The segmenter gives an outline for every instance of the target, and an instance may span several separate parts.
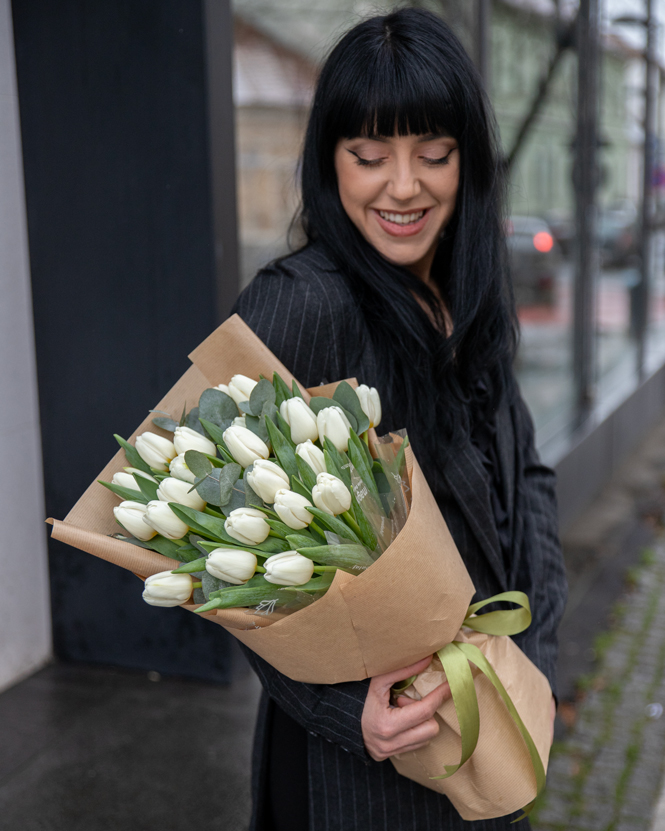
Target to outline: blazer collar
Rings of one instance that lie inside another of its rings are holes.
[[[507,590],[507,577],[491,504],[491,499],[487,477],[478,452],[469,439],[465,439],[464,443],[448,458],[445,470],[445,476],[451,490],[480,545],[502,589]]]

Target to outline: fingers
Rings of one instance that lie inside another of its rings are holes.
[[[451,695],[448,683],[444,682],[419,701],[413,701],[408,705],[400,703],[401,696],[398,700],[398,707],[390,711],[394,732],[403,732],[431,718],[444,701]]]
[[[409,666],[386,674],[373,677],[371,683],[383,695],[389,695],[390,689],[396,682],[404,680],[414,675],[417,675],[425,670],[432,660],[432,656],[430,655]]]
[[[432,718],[391,738],[382,738],[376,741],[370,753],[376,761],[382,761],[396,754],[409,752],[427,745],[439,732],[439,725],[436,719]]]

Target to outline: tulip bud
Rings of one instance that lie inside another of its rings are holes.
[[[168,477],[161,482],[157,490],[157,496],[158,500],[168,503],[173,502],[184,505],[199,511],[203,510],[206,504],[196,490],[190,492],[190,483],[172,477]]]
[[[287,551],[269,557],[264,563],[266,570],[264,577],[269,582],[277,585],[288,586],[295,586],[305,584],[311,579],[314,568],[313,561],[299,554],[295,551]]]
[[[348,450],[348,444],[350,433],[350,423],[342,409],[336,406],[331,406],[320,410],[317,416],[317,423],[320,441],[323,442],[325,437],[329,438],[338,451],[345,452]]]
[[[112,479],[112,483],[123,487],[127,489],[136,491],[138,493],[142,493],[133,473],[156,484],[157,480],[145,472],[133,467],[127,467],[122,471],[115,473]]]
[[[208,455],[216,456],[216,445],[210,440],[196,431],[186,426],[178,426],[174,432],[174,444],[178,455],[182,454],[189,450],[195,450]]]
[[[280,406],[280,415],[286,421],[290,428],[292,441],[296,444],[302,443],[308,440],[313,441],[317,440],[319,436],[316,416],[302,398],[298,397],[284,400]]]
[[[311,502],[303,496],[286,489],[276,491],[274,502],[274,509],[281,521],[294,530],[301,530],[308,526],[314,518],[313,515],[306,510],[307,506],[311,506]]]
[[[185,603],[190,598],[192,591],[192,577],[188,574],[172,574],[169,570],[149,576],[146,580],[142,599],[151,605],[165,607],[173,607]]]
[[[330,515],[336,516],[349,510],[351,506],[351,496],[350,492],[342,480],[332,474],[326,473],[321,473],[317,475],[317,483],[312,490],[312,497],[316,507]]]
[[[243,402],[249,400],[252,391],[258,382],[241,374],[237,374],[232,377],[227,390],[223,390],[228,393],[238,405]]]
[[[158,533],[144,522],[144,518],[147,508],[146,504],[130,501],[124,501],[118,506],[113,508],[115,517],[122,527],[139,540],[146,541],[151,539]]]
[[[224,431],[223,438],[230,452],[234,458],[243,468],[247,468],[251,464],[259,459],[267,459],[270,454],[269,448],[258,436],[248,429],[244,427],[232,425]]]
[[[183,538],[188,531],[188,526],[176,516],[165,501],[155,500],[148,503],[144,519],[144,522],[154,529],[160,534],[168,539],[177,540]]]
[[[363,384],[356,389],[356,393],[359,399],[362,410],[368,418],[370,423],[370,427],[375,427],[380,423],[382,416],[382,411],[380,398],[377,389]]]
[[[230,395],[229,391],[229,387],[225,384],[220,384],[215,387],[215,388],[221,391],[227,395]]]
[[[212,551],[206,561],[205,568],[212,576],[234,585],[241,585],[254,576],[257,564],[257,559],[254,553],[242,550],[227,548],[217,548]]]
[[[141,457],[151,468],[161,471],[166,471],[170,462],[177,454],[174,444],[167,439],[152,432],[146,432],[137,437],[135,444],[135,448]]]
[[[315,474],[326,472],[325,458],[322,450],[308,440],[308,441],[297,445],[295,452],[311,467]]]
[[[244,428],[246,428],[246,417],[245,415],[241,415],[234,418],[232,424],[234,426],[240,426]]]
[[[247,473],[247,479],[252,489],[264,502],[273,503],[275,499],[276,492],[281,489],[290,489],[290,483],[288,475],[275,463],[262,459],[260,459],[253,463],[253,469]]]
[[[231,511],[224,524],[225,531],[232,537],[244,545],[254,546],[263,543],[268,536],[270,529],[262,512],[253,508],[243,507]]]
[[[184,453],[180,453],[177,457],[172,460],[170,464],[169,469],[171,476],[182,481],[192,484],[196,481],[196,477],[187,466]]]

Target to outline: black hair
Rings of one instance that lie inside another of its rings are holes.
[[[309,243],[319,241],[344,275],[358,301],[379,365],[379,391],[392,420],[386,428],[407,427],[416,453],[430,481],[443,469],[450,444],[469,434],[475,419],[488,418],[509,389],[518,332],[511,286],[508,280],[502,222],[503,179],[494,117],[476,69],[453,31],[438,16],[421,9],[402,9],[387,15],[368,19],[351,29],[335,46],[321,70],[305,138],[302,165],[302,225]],[[390,136],[397,134],[448,134],[457,140],[460,157],[460,177],[455,211],[437,250],[431,272],[452,321],[452,331],[446,337],[441,308],[432,291],[411,272],[384,259],[362,236],[340,203],[333,156],[339,139],[368,135]],[[430,318],[417,298],[430,309]]]

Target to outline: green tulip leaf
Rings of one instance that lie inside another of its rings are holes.
[[[205,431],[199,419],[199,408],[195,407],[190,411],[186,417],[184,426],[186,426],[204,436],[206,435]]]
[[[210,602],[211,608],[229,608],[259,606],[259,610],[268,613],[273,608],[291,603],[300,592],[309,595],[323,594],[331,586],[335,574],[330,572],[313,578],[306,584],[295,587],[281,587],[269,583],[263,578],[255,583],[253,578],[246,584],[242,586],[232,586],[215,593]],[[198,613],[206,609],[198,609]]]
[[[362,545],[344,544],[311,547],[307,546],[296,549],[302,555],[322,565],[337,566],[359,574],[366,568],[372,565],[374,561]]]
[[[311,488],[309,488],[296,476],[290,477],[292,490],[307,499],[311,502],[312,498]]]
[[[347,381],[343,381],[338,384],[333,396],[333,400],[337,402],[346,412],[352,412],[358,425],[354,428],[359,435],[369,429],[369,419],[363,410],[356,392]]]
[[[151,468],[142,458],[134,446],[118,435],[114,433],[114,437],[118,443],[123,448],[127,460],[130,466],[137,468],[147,473],[151,474]]]
[[[152,419],[152,423],[157,427],[170,432],[174,432],[179,425],[175,420],[169,417],[157,417]]]
[[[333,399],[318,396],[312,398],[309,403],[310,408],[317,416],[320,411],[329,407],[339,407],[345,414],[353,430],[357,429],[357,421],[354,415],[344,407],[337,401]]]
[[[379,492],[372,473],[373,464],[369,464],[366,453],[363,448],[363,441],[351,430],[348,449],[348,457],[371,494],[379,501]]]
[[[382,495],[391,493],[391,488],[382,464],[379,460],[374,460],[372,467],[372,473],[378,488],[379,493]]]
[[[187,524],[190,529],[206,538],[226,542],[230,540],[234,542],[229,536],[224,529],[224,520],[210,515],[186,506],[175,503],[169,503],[171,509],[177,517]]]
[[[324,452],[324,458],[326,458],[326,452],[332,460],[337,471],[328,470],[328,463],[326,460],[326,469],[343,480],[347,487],[351,490],[352,484],[351,474],[348,455],[338,450],[329,438],[325,437],[323,442]]]
[[[198,478],[201,477],[206,477],[211,471],[213,466],[211,462],[204,453],[192,449],[185,451],[185,462],[190,471]]]
[[[277,372],[273,372],[273,384],[276,394],[275,404],[279,408],[284,400],[287,400],[293,397],[293,395],[289,387]]]
[[[175,560],[180,560],[180,553],[181,547],[175,542],[162,536],[158,535],[147,541],[141,541],[141,547],[155,551],[165,556]]]
[[[225,444],[223,438],[223,434],[226,427],[223,428],[218,425],[203,418],[199,418],[200,422],[212,440],[217,445],[221,445],[225,447]]]
[[[279,412],[274,402],[266,402],[263,407],[260,416],[261,420],[267,417],[271,419],[274,424],[281,430]],[[290,430],[287,438],[291,441]]]
[[[292,397],[299,397],[304,399],[304,398],[301,391],[299,386],[295,380],[293,380],[292,385],[292,393],[293,393]]]
[[[300,477],[302,481],[310,493],[306,498],[311,499],[311,491],[316,484],[317,480],[316,474],[311,467],[300,455],[296,454],[296,461]]]
[[[251,392],[249,402],[251,413],[257,417],[261,416],[263,409],[266,404],[274,404],[276,400],[276,392],[271,382],[264,379],[258,382]]]
[[[320,543],[310,534],[303,531],[295,532],[292,530],[286,538],[291,550],[296,550],[309,547],[319,547]]]
[[[141,493],[131,489],[111,483],[100,480],[97,482],[102,485],[120,497],[125,501],[133,501],[146,504],[149,500]]]
[[[245,418],[246,427],[261,439],[264,443],[269,444],[269,437],[268,430],[266,426],[266,419],[251,415],[247,415]]]
[[[208,421],[224,429],[238,414],[238,409],[233,399],[228,395],[220,390],[212,388],[209,388],[203,391],[199,400],[198,413],[199,419]]]
[[[281,466],[285,471],[289,477],[298,475],[298,470],[295,452],[292,445],[277,428],[267,416],[264,420],[273,450]]]
[[[332,457],[328,450],[324,450],[324,459],[327,472],[341,480],[343,480],[342,474],[335,461]]]
[[[190,542],[185,545],[179,547],[177,554],[178,558],[181,562],[188,563],[198,559],[201,557],[202,553],[196,546],[191,543],[191,539],[192,535],[190,535]]]
[[[351,490],[353,513],[360,530],[360,533],[363,544],[371,551],[375,551],[378,545],[378,541],[375,533],[358,502],[354,492]],[[375,498],[376,503],[380,505],[380,498],[377,494]]]
[[[236,464],[235,460],[228,450],[225,444],[224,445],[218,444],[217,448],[221,456],[225,463],[230,464]]]
[[[291,534],[293,530],[287,525],[279,520],[271,519],[266,516],[266,521],[270,527],[272,531],[278,534],[285,539]]]
[[[159,485],[152,481],[147,479],[139,474],[134,473],[133,476],[139,487],[143,496],[144,496],[147,501],[153,501],[158,499],[157,492]]]
[[[264,502],[252,488],[247,477],[249,472],[251,472],[253,466],[249,466],[244,472],[243,477],[245,496],[245,506],[248,507],[262,508],[264,506]]]
[[[199,557],[195,560],[185,563],[171,572],[177,574],[182,573],[188,573],[193,574],[205,570],[205,564],[207,560],[207,556],[203,557]]]
[[[343,540],[348,540],[354,543],[363,544],[356,534],[347,524],[337,517],[334,517],[319,509],[314,507],[308,507],[307,510],[318,520],[319,524],[336,534]]]
[[[291,445],[295,451],[296,445],[292,439],[291,430],[289,425],[279,412],[277,412],[276,419],[273,419],[273,421],[284,436]]]

